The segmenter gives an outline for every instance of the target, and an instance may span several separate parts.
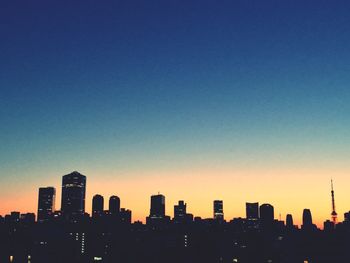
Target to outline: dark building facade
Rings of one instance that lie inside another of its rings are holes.
[[[148,217],[153,218],[164,218],[165,216],[165,196],[160,194],[156,195],[152,195],[151,198],[150,216]]]
[[[262,204],[260,207],[260,224],[261,222],[262,226],[268,227],[266,226],[272,226],[272,225],[274,221],[274,207],[270,204]]]
[[[213,205],[213,217],[215,220],[222,221],[224,220],[223,202],[222,200],[214,200]]]
[[[122,223],[131,224],[132,220],[132,211],[128,209],[122,208],[121,208],[120,212],[119,216],[120,214],[120,220]]]
[[[101,217],[103,215],[104,211],[104,200],[103,196],[96,194],[98,195],[94,195],[92,202],[92,216],[95,217]]]
[[[177,205],[174,206],[174,221],[177,222],[183,222],[185,220],[186,216],[186,206],[187,206],[185,202],[181,200],[180,200]]]
[[[75,171],[69,174],[63,176],[62,181],[62,193],[61,206],[61,210],[64,216],[69,216],[67,217],[76,216],[80,216],[84,215],[85,211],[85,205],[86,183],[86,177],[78,172]]]
[[[304,209],[303,212],[303,221],[302,228],[308,230],[312,228],[313,226],[312,215],[310,209]]]
[[[55,210],[55,201],[56,191],[54,187],[42,187],[44,188],[39,188],[38,207],[37,221],[41,223],[49,220]]]
[[[287,214],[286,217],[286,227],[289,228],[294,228],[294,224],[292,215],[291,214]]]
[[[344,221],[346,222],[350,222],[350,211],[345,213],[344,214]]]
[[[251,219],[255,220],[259,219],[259,203],[257,202],[253,203],[246,203],[246,217],[247,219]]]
[[[119,214],[120,210],[120,198],[117,196],[111,196],[109,200],[109,212],[111,215],[115,215]]]

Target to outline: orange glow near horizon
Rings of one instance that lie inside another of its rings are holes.
[[[225,219],[228,221],[235,217],[245,217],[245,202],[271,203],[275,209],[275,218],[285,220],[286,214],[292,213],[296,225],[301,225],[302,212],[304,208],[311,208],[314,223],[321,227],[326,219],[330,219],[331,203],[329,178],[335,178],[335,196],[339,221],[343,221],[342,214],[349,210],[347,202],[347,173],[334,170],[330,175],[330,171],[296,170],[289,170],[267,169],[258,171],[251,169],[240,170],[228,169],[209,169],[205,170],[186,169],[172,172],[166,171],[142,173],[138,171],[131,174],[120,176],[113,172],[85,174],[87,178],[86,210],[90,213],[92,196],[97,193],[103,195],[105,199],[105,209],[108,209],[108,200],[111,195],[118,195],[121,199],[121,206],[132,210],[133,221],[140,220],[144,222],[149,212],[150,195],[160,192],[166,196],[166,213],[173,217],[173,206],[180,200],[185,200],[188,212],[203,218],[212,217],[213,200],[220,199],[224,201],[224,209]],[[37,212],[37,202],[38,188],[42,186],[56,186],[56,209],[60,208],[61,189],[60,184],[61,176],[54,182],[45,182],[49,185],[38,185],[33,188],[28,188],[23,191],[14,192],[2,200],[1,214],[5,214],[11,211],[30,212]]]

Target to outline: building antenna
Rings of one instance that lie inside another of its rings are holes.
[[[334,190],[333,185],[333,181],[331,178],[331,190],[332,206],[332,211],[331,215],[332,219],[332,221],[335,225],[337,222],[337,216],[335,204]]]

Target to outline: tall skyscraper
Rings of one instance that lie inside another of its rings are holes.
[[[96,218],[102,216],[104,212],[104,200],[103,196],[96,194],[98,195],[94,195],[92,202],[92,216]]]
[[[272,205],[268,204],[262,204],[260,207],[260,221],[263,227],[267,227],[272,225],[274,221],[274,208]]]
[[[49,220],[53,213],[55,209],[55,201],[56,191],[54,187],[42,187],[44,188],[39,188],[38,207],[38,216],[37,221],[41,223],[46,221]]]
[[[150,216],[148,217],[153,218],[164,218],[165,216],[165,196],[160,194],[156,195],[152,195],[151,197],[151,201]]]
[[[253,203],[246,203],[246,217],[247,219],[251,219],[255,220],[259,219],[259,203],[257,202]]]
[[[221,200],[214,200],[213,205],[213,218],[218,221],[223,221],[224,219],[223,205],[223,201]]]
[[[311,229],[313,225],[311,212],[310,209],[304,209],[303,212],[303,223],[302,228],[305,229]]]
[[[286,227],[289,228],[294,228],[294,224],[292,215],[291,214],[287,214],[286,219]]]
[[[69,217],[72,216],[82,216],[85,212],[85,204],[86,182],[86,177],[78,172],[75,171],[62,177],[62,193],[61,206],[61,210],[64,215]]]
[[[184,221],[186,217],[186,203],[184,201],[180,200],[177,205],[174,206],[174,221],[177,222],[184,222]]]
[[[116,215],[120,213],[120,198],[117,196],[111,196],[109,200],[109,213],[113,215]]]

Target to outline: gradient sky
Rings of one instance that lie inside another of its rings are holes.
[[[173,206],[180,198],[188,202],[188,211],[203,217],[212,217],[212,200],[223,199],[226,220],[245,215],[245,201],[267,202],[274,205],[276,218],[291,213],[299,224],[303,208],[310,208],[318,225],[330,217],[330,178],[335,180],[337,209],[341,220],[344,212],[350,210],[348,191],[350,183],[350,30],[349,1],[291,1],[269,0],[177,1],[173,0],[145,1],[124,0],[106,1],[10,1],[0,2],[0,215],[13,210],[36,212],[38,186],[56,186],[58,194],[56,208],[60,208],[61,176],[75,170],[87,175],[87,208],[90,213],[92,195],[99,193],[107,198],[114,193],[121,197],[122,206],[133,210],[133,220],[142,219],[149,213],[149,196],[159,191],[166,196],[167,213],[173,216]]]

